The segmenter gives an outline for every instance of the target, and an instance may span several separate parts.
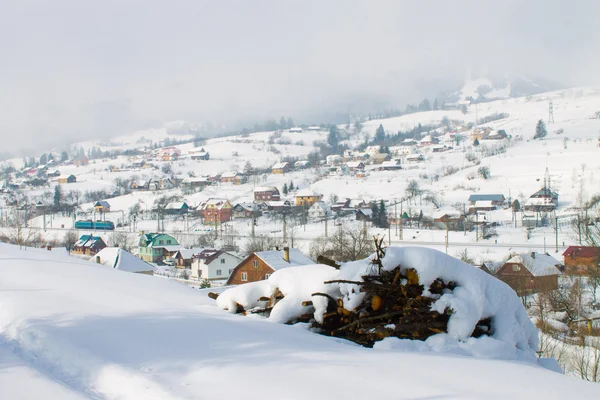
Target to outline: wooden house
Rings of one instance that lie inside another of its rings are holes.
[[[60,184],[64,184],[75,183],[77,180],[75,176],[71,174],[72,175],[70,175],[66,177],[59,177],[58,179],[58,183]]]
[[[277,250],[257,252],[253,253],[236,266],[232,272],[227,282],[227,285],[236,285],[268,279],[271,274],[280,269],[295,266],[310,265],[315,263],[312,260],[297,249],[290,249],[286,247],[281,251]]]
[[[391,158],[390,154],[386,153],[379,153],[371,156],[371,161],[372,159],[373,164],[382,164],[383,162],[391,160]]]
[[[322,195],[315,192],[308,188],[304,189],[298,191],[295,195],[295,206],[303,206],[309,207],[322,199]]]
[[[75,254],[88,255],[94,255],[99,252],[103,249],[107,247],[106,243],[104,241],[101,237],[97,236],[89,235],[82,235],[79,239],[74,245],[71,253]]]
[[[256,218],[261,216],[262,212],[259,207],[256,203],[238,203],[233,206],[232,210],[232,214],[233,218],[242,218],[240,219],[249,218]]]
[[[237,172],[232,171],[228,171],[228,172],[223,173],[220,178],[221,183],[232,183],[235,185],[240,185],[246,183],[247,179],[244,175]]]
[[[228,200],[222,199],[212,198],[201,204],[200,209],[203,215],[203,220],[205,224],[211,224],[227,222],[232,219],[232,206]]]
[[[564,262],[564,273],[568,275],[593,276],[597,276],[600,272],[600,247],[580,246],[570,246],[563,252]]]
[[[280,191],[275,187],[271,186],[269,187],[259,187],[255,188],[253,192],[255,201],[276,201],[280,200]]]
[[[523,211],[538,212],[551,212],[557,209],[558,203],[558,194],[546,186],[541,189],[530,196],[523,206]]]
[[[97,201],[93,206],[95,211],[101,213],[109,213],[111,208],[109,203],[107,201],[101,200],[102,201]]]
[[[190,268],[192,263],[193,257],[199,254],[205,250],[204,248],[196,247],[189,249],[185,248],[181,248],[172,255],[171,259],[175,260],[177,268]]]
[[[496,210],[503,207],[506,201],[504,195],[500,194],[471,194],[468,200],[469,204],[468,209],[470,214],[474,214],[481,211],[489,211]]]
[[[274,165],[273,166],[271,170],[273,175],[274,174],[284,174],[290,171],[291,168],[289,163],[287,162],[279,162]]]
[[[189,211],[189,207],[187,203],[183,202],[171,202],[166,205],[164,210],[165,214],[173,215],[177,215],[177,214],[181,215],[186,213]]]
[[[348,166],[349,171],[353,172],[356,171],[361,170],[361,171],[365,169],[365,166],[363,162],[359,161],[350,161],[346,163],[347,168]]]
[[[521,296],[549,290],[554,290],[558,288],[558,277],[561,273],[562,266],[559,261],[547,254],[534,252],[529,253],[524,253],[513,257],[504,263],[496,273],[496,277],[506,283],[512,288]]]

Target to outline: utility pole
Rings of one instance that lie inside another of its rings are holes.
[[[256,219],[257,218],[253,217],[251,223],[251,237],[254,238],[255,236],[255,227]]]
[[[554,121],[553,108],[553,102],[551,98],[549,101],[549,111],[548,124],[556,122]]]
[[[399,240],[403,240],[403,201],[402,199],[401,204],[400,216],[399,225]]]
[[[326,215],[324,223],[325,222],[324,236],[327,237],[328,237],[328,220]]]
[[[555,217],[555,252],[558,253],[558,217]]]
[[[478,217],[478,213],[476,210],[476,242],[480,241],[479,240],[479,232],[478,234],[479,230]]]
[[[446,225],[446,233],[445,244],[446,254],[448,254],[449,236],[449,223],[447,220]]]
[[[286,244],[287,244],[287,227],[286,214],[283,214],[283,243]]]
[[[396,225],[395,229],[396,237],[399,237],[398,228],[398,220],[397,207],[397,203],[396,201],[394,205],[395,219],[395,225]]]

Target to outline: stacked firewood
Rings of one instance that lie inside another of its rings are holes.
[[[381,260],[385,254],[380,242],[373,264],[377,270],[375,274],[362,276],[362,280],[357,281],[338,280],[323,282],[328,285],[348,285],[365,294],[359,306],[351,310],[344,308],[343,296],[335,297],[327,293],[312,293],[313,297],[323,297],[327,299],[327,308],[321,324],[314,319],[313,300],[302,301],[302,305],[306,307],[307,313],[287,322],[291,324],[302,322],[310,323],[314,331],[325,335],[343,338],[371,348],[374,343],[388,337],[422,340],[439,333],[447,332],[447,325],[452,313],[452,309],[447,309],[442,313],[432,310],[432,304],[442,295],[451,291],[456,287],[455,283],[437,279],[429,286],[427,296],[423,296],[424,286],[419,283],[419,278],[416,270],[410,269],[403,270],[400,265],[391,270],[383,270]],[[277,289],[272,296],[259,299],[264,306],[245,311],[241,305],[237,305],[237,313],[257,313],[268,317],[276,303],[283,298],[283,294]],[[473,338],[492,333],[490,319],[485,319],[478,322],[472,334]],[[327,292],[340,292],[335,290]]]

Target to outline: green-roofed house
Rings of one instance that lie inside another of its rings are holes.
[[[145,234],[141,234],[138,246],[138,256],[143,260],[147,262],[155,263],[173,255],[182,248],[174,237],[163,233],[149,233]]]

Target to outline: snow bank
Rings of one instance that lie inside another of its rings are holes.
[[[488,358],[522,360],[536,363],[538,344],[537,332],[520,300],[512,289],[494,277],[450,256],[435,250],[417,247],[391,247],[386,249],[383,265],[385,270],[391,270],[400,265],[403,273],[408,269],[415,269],[419,276],[419,283],[425,287],[424,295],[436,299],[432,306],[433,310],[443,314],[446,309],[453,310],[448,325],[447,333],[435,335],[424,342],[406,344],[413,341],[388,338],[376,347],[383,349],[407,348],[456,353]],[[278,271],[267,280],[243,285],[227,290],[218,298],[217,306],[235,312],[237,302],[247,310],[256,307],[264,307],[266,303],[258,301],[259,297],[273,295],[277,287],[286,297],[274,306],[269,319],[278,322],[287,322],[311,310],[301,305],[302,301],[312,301],[315,307],[314,317],[317,322],[322,322],[326,307],[326,298],[310,295],[315,292],[342,295],[345,309],[354,310],[362,301],[365,293],[360,291],[359,286],[351,283],[323,284],[328,280],[361,281],[363,275],[372,275],[377,272],[376,267],[367,259],[343,264],[339,270],[323,265],[302,266]],[[438,278],[456,283],[457,288],[440,296],[428,294],[428,287]],[[471,335],[479,320],[492,318],[492,335],[473,339]]]

